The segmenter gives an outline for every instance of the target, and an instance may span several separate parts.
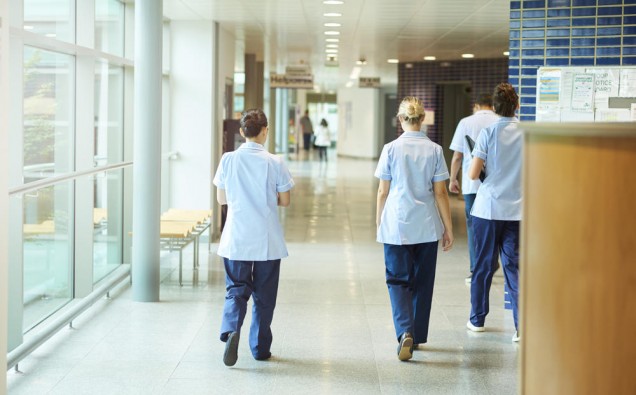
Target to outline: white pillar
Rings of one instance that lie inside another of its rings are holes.
[[[132,282],[133,300],[144,302],[159,302],[160,264],[160,207],[161,131],[162,51],[162,0],[136,0],[135,5],[135,44],[134,135],[133,197],[133,228]]]
[[[0,366],[7,367],[7,333],[8,305],[8,247],[7,243],[8,233],[8,222],[5,214],[9,212],[8,191],[8,178],[9,124],[7,116],[10,110],[9,105],[9,97],[10,91],[7,86],[9,75],[8,49],[9,43],[9,27],[7,19],[8,13],[8,2],[2,1],[0,5],[0,213],[4,213],[0,222],[0,324]],[[0,394],[5,394],[7,389],[6,374],[0,374]]]

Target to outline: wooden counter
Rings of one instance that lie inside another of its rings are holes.
[[[521,239],[521,375],[520,386],[522,394],[636,394],[636,252],[636,123],[622,124],[603,124],[597,123],[575,124],[521,123],[524,133],[524,208]]]

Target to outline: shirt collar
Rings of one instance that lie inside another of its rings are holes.
[[[247,149],[264,150],[264,146],[255,142],[251,142],[247,141],[246,142],[242,144],[239,148],[240,149]]]
[[[494,114],[494,111],[490,110],[480,110],[476,112],[474,113],[476,114]]]
[[[404,131],[402,135],[399,137],[411,137],[422,138],[426,138],[426,134],[424,132],[418,131]]]

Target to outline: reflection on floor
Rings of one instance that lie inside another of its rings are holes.
[[[62,331],[20,364],[21,373],[8,372],[9,394],[174,394],[319,393],[402,394],[406,393],[457,394],[511,394],[516,392],[518,347],[511,342],[513,327],[510,311],[503,308],[503,277],[496,274],[491,292],[491,311],[486,323],[487,331],[478,335],[465,329],[469,311],[469,289],[464,282],[468,266],[463,225],[463,202],[452,198],[457,240],[454,250],[439,256],[429,343],[416,352],[412,362],[398,362],[388,295],[385,284],[382,248],[375,241],[374,209],[377,183],[372,177],[375,161],[336,159],[332,151],[328,164],[305,160],[288,162],[296,182],[291,206],[281,214],[291,256],[283,262],[278,302],[274,320],[273,358],[266,363],[252,359],[246,340],[239,345],[239,360],[233,369],[222,364],[223,344],[217,339],[224,296],[224,274],[219,259],[201,247],[201,267],[195,277],[191,269],[184,273],[185,287],[178,287],[176,270],[162,282],[161,303],[132,303],[130,289],[125,285],[109,300],[103,299],[74,322],[75,329]],[[171,268],[176,269],[177,256],[173,256]],[[249,314],[244,328],[249,328]]]

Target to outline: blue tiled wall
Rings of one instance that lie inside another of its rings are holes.
[[[520,120],[535,120],[536,72],[540,66],[605,66],[636,65],[636,0],[522,0],[511,1],[510,20],[510,39],[509,80],[519,92],[521,97]]]

